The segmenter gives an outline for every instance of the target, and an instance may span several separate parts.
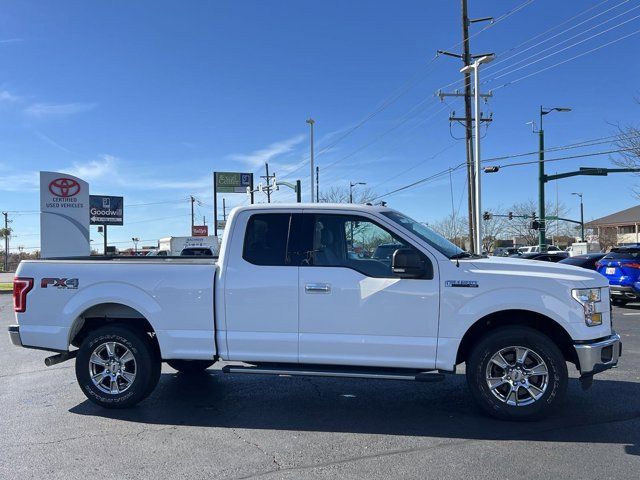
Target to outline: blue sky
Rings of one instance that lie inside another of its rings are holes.
[[[90,182],[92,194],[125,195],[125,226],[110,229],[110,239],[122,246],[134,235],[152,244],[160,236],[189,234],[189,194],[201,200],[196,213],[212,221],[212,171],[252,171],[262,175],[265,159],[280,178],[301,179],[308,199],[308,166],[297,169],[308,157],[308,117],[316,119],[317,151],[336,141],[397,91],[404,94],[348,136],[317,156],[322,188],[348,185],[349,180],[366,182],[381,194],[464,162],[464,147],[461,128],[448,122],[450,111],[463,112],[462,102],[450,99],[443,105],[433,94],[441,87],[460,79],[460,61],[446,56],[432,60],[437,49],[460,49],[459,2],[446,0],[384,2],[380,1],[138,1],[134,2],[38,1],[4,2],[0,22],[0,209],[14,212],[12,248],[38,246],[38,170],[72,172]],[[545,116],[547,146],[556,146],[613,135],[616,123],[639,125],[640,67],[631,54],[640,46],[640,3],[636,1],[469,0],[471,17],[510,15],[489,28],[473,24],[472,51],[497,53],[497,60],[483,70],[484,90],[494,89],[494,96],[484,108],[495,116],[481,147],[484,158],[536,150],[537,138],[526,123],[536,118],[539,106],[571,106],[574,111]],[[631,191],[638,179],[630,174],[605,177],[578,177],[558,182],[558,198],[578,217],[577,199],[570,192],[584,192],[586,218],[593,218],[638,204]],[[422,221],[434,222],[452,212],[449,175],[385,198],[389,204]],[[483,175],[483,204],[490,210],[537,198],[535,164]],[[606,155],[548,164],[548,172],[573,170],[580,166],[611,166]],[[464,171],[452,173],[454,205],[464,214]],[[616,147],[605,144],[547,155],[559,156],[608,150]],[[273,201],[292,201],[294,195],[283,190],[274,194]],[[244,195],[226,195],[229,206],[245,202]],[[555,185],[548,186],[548,197],[555,197]],[[101,241],[93,226],[92,239]]]

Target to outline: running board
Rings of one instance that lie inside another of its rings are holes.
[[[233,374],[249,374],[293,376],[330,377],[396,380],[430,382],[435,382],[444,380],[444,374],[436,371],[427,371],[395,369],[355,368],[304,366],[267,366],[263,365],[255,366],[243,366],[227,365],[222,368],[222,373]]]

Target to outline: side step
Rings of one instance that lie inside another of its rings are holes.
[[[435,382],[444,380],[445,375],[436,371],[428,371],[408,369],[384,369],[365,367],[349,367],[306,365],[267,365],[245,366],[227,365],[222,368],[222,373],[233,374],[249,374],[295,376],[329,377],[348,378],[380,379],[429,382]]]

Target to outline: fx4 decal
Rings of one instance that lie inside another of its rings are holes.
[[[41,288],[47,288],[50,286],[54,288],[63,289],[78,289],[79,285],[79,281],[78,278],[43,278],[41,281]]]

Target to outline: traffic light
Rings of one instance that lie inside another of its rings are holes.
[[[508,212],[508,219],[511,220],[513,219],[513,212]]]
[[[486,221],[491,220],[493,216],[490,212],[486,211],[485,211],[483,215],[483,220]]]
[[[539,230],[540,228],[540,222],[536,220],[533,220],[530,224],[530,229],[533,230]]]

